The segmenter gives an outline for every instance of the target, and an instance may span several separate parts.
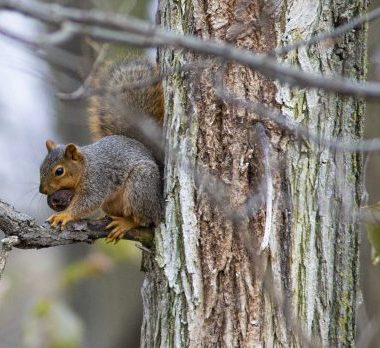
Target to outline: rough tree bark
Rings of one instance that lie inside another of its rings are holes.
[[[257,191],[264,173],[263,152],[258,136],[252,137],[253,124],[258,117],[222,101],[216,96],[215,81],[221,73],[226,89],[239,97],[266,103],[280,109],[291,118],[326,136],[343,136],[355,140],[362,136],[363,102],[351,98],[329,95],[321,90],[293,89],[279,85],[244,67],[228,64],[222,69],[220,60],[197,78],[195,74],[185,73],[169,77],[165,83],[167,152],[166,165],[166,222],[156,234],[156,256],[145,259],[147,272],[143,288],[144,314],[141,347],[206,347],[303,346],[309,341],[327,346],[353,346],[355,336],[355,311],[358,299],[358,228],[353,212],[360,203],[362,157],[356,154],[335,153],[311,143],[295,141],[273,124],[264,123],[270,142],[269,146],[272,182],[266,188],[267,201],[257,214],[233,221],[226,218],[224,212],[229,203],[232,210],[243,206],[250,193]],[[160,0],[161,25],[179,32],[193,33],[201,37],[232,41],[239,46],[264,53],[277,46],[309,37],[315,32],[331,29],[366,10],[366,0],[318,0],[310,2],[299,0],[267,2],[263,1],[185,0],[180,2]],[[290,53],[280,59],[307,71],[314,71],[328,76],[339,75],[360,79],[365,75],[366,29],[351,31],[334,42],[326,42]],[[229,200],[207,195],[207,182],[196,183],[191,169],[196,163],[229,187]],[[179,51],[162,50],[160,56],[161,69],[201,61],[203,57]],[[265,230],[270,233],[268,245],[260,254],[259,249]]]

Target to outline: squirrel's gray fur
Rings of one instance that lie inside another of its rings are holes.
[[[145,146],[136,140],[123,136],[114,135],[107,136],[92,144],[78,148],[84,162],[84,171],[82,175],[87,179],[75,194],[72,202],[71,211],[76,215],[90,214],[100,208],[107,199],[121,188],[125,188],[124,199],[129,199],[129,205],[133,215],[137,217],[146,226],[153,225],[157,226],[161,222],[162,210],[162,197],[160,172],[152,154]],[[64,156],[65,146],[59,146],[47,154],[41,166],[41,178],[50,171]]]

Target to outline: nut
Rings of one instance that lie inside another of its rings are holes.
[[[63,189],[57,191],[53,193],[47,197],[47,202],[50,208],[56,211],[62,211],[66,209],[69,205],[71,202],[74,195],[74,191],[67,189]]]

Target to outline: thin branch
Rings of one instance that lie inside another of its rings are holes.
[[[263,163],[264,170],[264,174],[265,190],[266,214],[264,230],[264,235],[261,242],[260,251],[261,253],[269,247],[272,225],[273,221],[272,220],[273,198],[273,182],[271,170],[270,159],[270,142],[264,127],[260,122],[255,125],[255,133],[256,143],[259,144],[261,155],[261,159]]]
[[[293,120],[289,119],[289,117],[281,112],[275,109],[253,101],[240,99],[217,88],[217,93],[220,98],[231,105],[234,105],[250,111],[254,113],[259,117],[261,121],[269,120],[275,123],[284,131],[295,136],[297,138],[312,142],[319,146],[322,146],[334,151],[345,152],[360,152],[367,153],[380,151],[380,138],[375,138],[370,140],[348,139],[341,139],[334,137],[320,135],[312,132]]]
[[[76,79],[81,76],[78,71],[78,66],[82,65],[82,59],[79,57],[65,50],[58,47],[46,45],[41,45],[40,41],[36,39],[31,39],[0,26],[0,35],[19,42],[23,44],[27,48],[40,58],[45,60],[45,61],[61,70],[70,76]]]
[[[362,97],[369,99],[380,98],[380,83],[371,82],[361,83],[337,76],[333,78],[327,78],[319,75],[298,70],[286,64],[279,63],[276,59],[269,57],[265,54],[256,54],[248,50],[238,48],[228,43],[223,43],[213,40],[205,40],[189,35],[183,35],[165,30],[148,22],[128,16],[96,10],[82,10],[29,0],[28,1],[0,0],[0,8],[16,11],[40,20],[58,25],[68,22],[86,26],[80,30],[76,27],[77,33],[99,39],[110,40],[112,36],[115,42],[125,42],[125,33],[136,35],[131,39],[137,40],[136,44],[143,44],[187,49],[198,53],[220,57],[229,61],[234,61],[256,70],[264,75],[288,84],[295,86],[317,88],[322,88],[326,91],[339,93],[343,95]]]
[[[185,73],[189,72],[198,74],[209,67],[212,61],[213,60],[204,60],[206,61],[191,63],[186,63],[179,67],[178,66],[169,68],[165,72],[161,72],[140,80],[134,81],[133,80],[123,83],[123,88],[136,89],[146,87],[160,82],[165,78],[174,74],[181,73]],[[60,99],[67,101],[79,99],[83,97],[96,96],[102,96],[106,92],[113,93],[118,92],[118,89],[106,88],[95,88],[91,87],[91,83],[99,67],[104,61],[103,53],[98,53],[103,55],[102,57],[98,56],[89,75],[84,82],[78,89],[71,93],[66,93],[60,92],[56,94]]]
[[[247,110],[259,116],[260,121],[269,121],[273,122],[285,132],[292,135],[298,139],[302,139],[306,141],[310,141],[319,146],[323,146],[333,151],[352,152],[368,153],[380,151],[380,138],[376,138],[369,140],[357,140],[353,143],[354,139],[348,139],[348,140],[325,136],[311,132],[310,130],[295,121],[291,119],[280,111],[272,107],[250,100],[238,98],[227,91],[224,84],[223,75],[226,67],[223,64],[221,71],[216,75],[214,84],[216,95],[222,100],[227,103]],[[257,128],[256,124],[253,125]]]
[[[42,46],[42,47],[46,45],[51,46],[57,46],[65,43],[72,39],[74,37],[76,33],[71,22],[64,22],[58,30],[50,33],[41,33],[37,38],[38,43]]]
[[[56,93],[57,97],[63,100],[77,100],[85,96],[98,70],[100,65],[104,62],[109,46],[108,44],[104,44],[100,51],[92,66],[91,70],[88,75],[84,81],[74,92],[68,93],[60,92]]]
[[[324,32],[313,36],[309,39],[303,40],[281,47],[275,48],[270,54],[282,55],[286,54],[291,51],[297,49],[301,47],[314,45],[327,40],[335,38],[344,34],[349,31],[354,29],[366,23],[366,22],[370,22],[380,17],[380,7],[359,17],[353,19],[348,22],[347,23],[337,27],[333,30],[328,32]]]
[[[42,226],[38,225],[35,220],[28,216],[15,210],[12,206],[0,200],[0,230],[7,236],[18,236],[19,242],[15,247],[24,249],[54,247],[53,246],[65,245],[82,242],[91,243],[100,238],[106,237],[109,232],[104,229],[110,221],[109,219],[98,220],[94,221],[88,220],[82,220],[68,224],[65,230],[61,231],[50,227],[47,223]],[[124,237],[126,239],[140,242],[148,247],[152,245],[153,237],[153,233],[152,229],[146,228],[140,228],[128,231]]]
[[[377,226],[380,226],[380,211],[379,207],[375,205],[376,206],[363,206],[355,212],[356,217],[361,223],[370,224]]]
[[[254,106],[252,103],[240,100],[239,101],[231,97],[224,94],[222,98],[240,106],[251,109],[262,117],[267,118],[275,122],[284,129],[299,137],[303,137],[304,139],[308,139],[320,145],[322,145],[338,151],[365,152],[380,151],[380,140],[376,139],[367,141],[361,141],[353,145],[351,138],[349,142],[343,140],[325,137],[314,134],[293,121],[289,120],[281,113],[264,106],[256,104]],[[25,41],[26,39],[15,34],[8,32],[4,28],[0,28],[0,33],[5,32],[7,36],[11,37],[29,45],[39,45],[35,42]],[[82,93],[82,89],[80,89],[72,97],[76,97]],[[155,77],[159,81],[165,74]],[[67,11],[74,11],[74,14],[81,10],[74,10],[70,9]],[[148,23],[141,22],[146,26]],[[97,14],[98,14],[98,11],[92,11]],[[70,30],[74,30],[75,25]],[[380,84],[374,84],[370,84],[380,86]],[[355,84],[358,86],[365,86],[363,85]],[[250,51],[249,55],[253,55]],[[135,21],[140,23],[140,21],[136,20]],[[105,14],[101,12],[99,13],[105,15]],[[139,85],[142,82],[138,82]]]
[[[300,346],[305,347],[314,348],[318,348],[323,347],[321,343],[319,338],[312,335],[306,333],[299,320],[294,317],[292,305],[287,296],[285,296],[283,287],[281,283],[276,279],[268,267],[266,272],[263,276],[263,289],[270,298],[277,308],[281,311],[285,318],[285,324],[289,332],[295,335],[299,340]]]

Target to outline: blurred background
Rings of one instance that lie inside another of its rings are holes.
[[[360,249],[361,287],[363,298],[362,304],[359,307],[358,314],[359,318],[358,323],[358,328],[360,332],[360,338],[358,341],[358,347],[369,347],[374,348],[379,347],[380,337],[380,265],[374,266],[371,261],[371,247],[366,237],[366,230],[363,228],[362,240]],[[365,182],[368,195],[368,203],[373,204],[380,201],[380,187],[379,183],[380,163],[380,153],[372,153],[367,159],[365,177]],[[380,37],[380,22],[378,20],[369,25],[368,57],[369,61],[369,79],[373,80],[380,81],[380,47],[378,38]],[[365,123],[365,136],[369,138],[380,137],[380,102],[370,102],[367,106],[367,115]],[[375,0],[371,2],[371,10],[380,6],[380,0]]]
[[[141,253],[133,242],[122,241],[115,247],[98,240],[94,245],[77,245],[38,250],[13,250],[8,258],[6,270],[0,282],[0,348],[24,347],[29,348],[114,348],[139,346],[142,309],[140,290],[144,275],[140,270]],[[51,213],[47,206],[46,196],[39,194],[39,166],[46,153],[45,142],[49,137],[60,143],[74,142],[81,145],[90,142],[85,116],[86,100],[63,101],[56,97],[57,92],[70,93],[76,90],[88,75],[95,59],[106,48],[84,39],[73,39],[62,47],[70,53],[63,56],[59,50],[48,50],[48,60],[41,59],[36,51],[0,35],[0,147],[1,151],[0,174],[0,197],[42,223]],[[57,1],[64,5],[83,8],[95,8],[131,14],[154,21],[157,3],[153,1],[121,0],[94,0],[66,1]],[[40,30],[49,30],[34,21],[12,13],[0,12],[0,26],[23,35],[27,38],[35,38]],[[114,46],[106,51],[106,57],[148,55],[155,56],[155,51],[147,52],[132,50]],[[67,59],[76,69],[62,69],[53,64],[58,59]]]
[[[5,272],[0,282],[0,348],[75,348],[106,348],[139,347],[142,308],[140,292],[143,276],[140,267],[141,253],[132,242],[122,241],[115,247],[98,240],[94,245],[79,245],[60,247],[36,251],[14,249],[10,254]],[[46,198],[38,193],[39,177],[39,166],[46,153],[45,140],[51,138],[60,143],[73,142],[84,145],[90,141],[85,115],[86,100],[63,101],[56,97],[56,92],[69,93],[75,91],[88,74],[95,59],[105,48],[83,39],[74,39],[62,47],[73,55],[68,59],[76,65],[76,72],[63,70],[38,57],[38,53],[4,36],[0,36],[0,197],[22,211],[36,218],[41,223],[52,213],[47,207]],[[380,339],[380,266],[372,266],[370,258],[370,248],[363,229],[361,248],[361,286],[363,298],[358,308],[359,337],[358,346],[378,347]],[[153,1],[122,0],[114,1],[90,0],[72,1],[59,1],[64,5],[85,8],[98,8],[131,14],[154,21],[157,3]],[[35,21],[14,14],[1,12],[0,25],[31,38],[35,37],[39,31],[50,29],[41,27]],[[369,79],[380,80],[380,47],[378,41],[380,26],[378,21],[370,25],[368,52],[369,56]],[[368,159],[366,174],[366,186],[369,193],[369,203],[380,201],[380,187],[378,180],[380,169],[380,154],[372,154]],[[366,138],[380,137],[379,103],[370,103],[367,110]],[[154,58],[154,50],[146,52],[113,46],[107,50],[107,57],[149,55]],[[61,56],[59,51],[48,51],[48,62],[53,62]],[[372,8],[380,6],[380,0],[372,1]]]

